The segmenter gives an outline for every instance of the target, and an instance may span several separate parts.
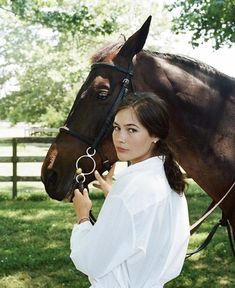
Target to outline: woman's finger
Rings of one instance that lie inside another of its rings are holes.
[[[93,185],[95,188],[101,189],[101,185],[97,183],[94,182]]]
[[[89,198],[88,190],[86,189],[87,188],[83,189],[83,196],[87,198]]]
[[[96,169],[95,174],[95,176],[96,180],[100,183],[101,187],[104,183],[105,185],[105,181],[106,182],[103,178]]]
[[[107,180],[112,180],[112,178],[114,174],[115,168],[116,163],[114,163],[108,173],[106,177]]]
[[[79,190],[77,189],[75,189],[74,192],[74,196],[72,200],[74,201],[75,199],[79,199],[81,194]]]

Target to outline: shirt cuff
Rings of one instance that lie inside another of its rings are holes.
[[[84,221],[86,222],[82,222],[81,224],[74,224],[73,231],[75,232],[85,230],[89,230],[92,226],[92,225],[90,221]]]

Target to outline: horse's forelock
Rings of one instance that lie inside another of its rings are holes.
[[[91,59],[91,63],[102,62],[108,57],[112,56],[117,54],[121,48],[123,46],[124,42],[118,42],[114,43],[111,43],[107,45],[106,45],[100,49],[93,55],[92,55]]]

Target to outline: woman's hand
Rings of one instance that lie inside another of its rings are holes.
[[[96,169],[95,174],[95,178],[97,179],[98,183],[99,184],[94,183],[93,185],[97,188],[102,190],[104,194],[105,198],[106,197],[111,189],[112,185],[113,178],[115,167],[115,162],[113,165],[106,176],[102,177]]]
[[[76,188],[74,192],[73,203],[76,215],[76,219],[78,223],[82,218],[89,218],[89,213],[92,207],[92,203],[89,197],[89,195],[87,189],[85,189],[83,190],[83,194],[77,189]]]

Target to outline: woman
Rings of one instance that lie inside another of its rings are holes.
[[[131,165],[123,170],[116,176],[116,180],[112,186],[110,181],[114,168],[113,167],[105,180],[96,170],[95,175],[106,197],[98,218],[96,224],[92,227],[88,216],[92,205],[87,192],[87,190],[83,195],[76,189],[73,201],[78,223],[74,226],[71,237],[71,258],[77,269],[88,275],[93,288],[161,288],[167,282],[179,275],[183,265],[189,238],[189,225],[187,204],[183,192],[185,188],[185,183],[181,172],[165,142],[169,128],[169,120],[165,103],[154,94],[147,93],[134,93],[125,97],[116,114],[113,124],[113,143],[120,161],[128,161]]]

